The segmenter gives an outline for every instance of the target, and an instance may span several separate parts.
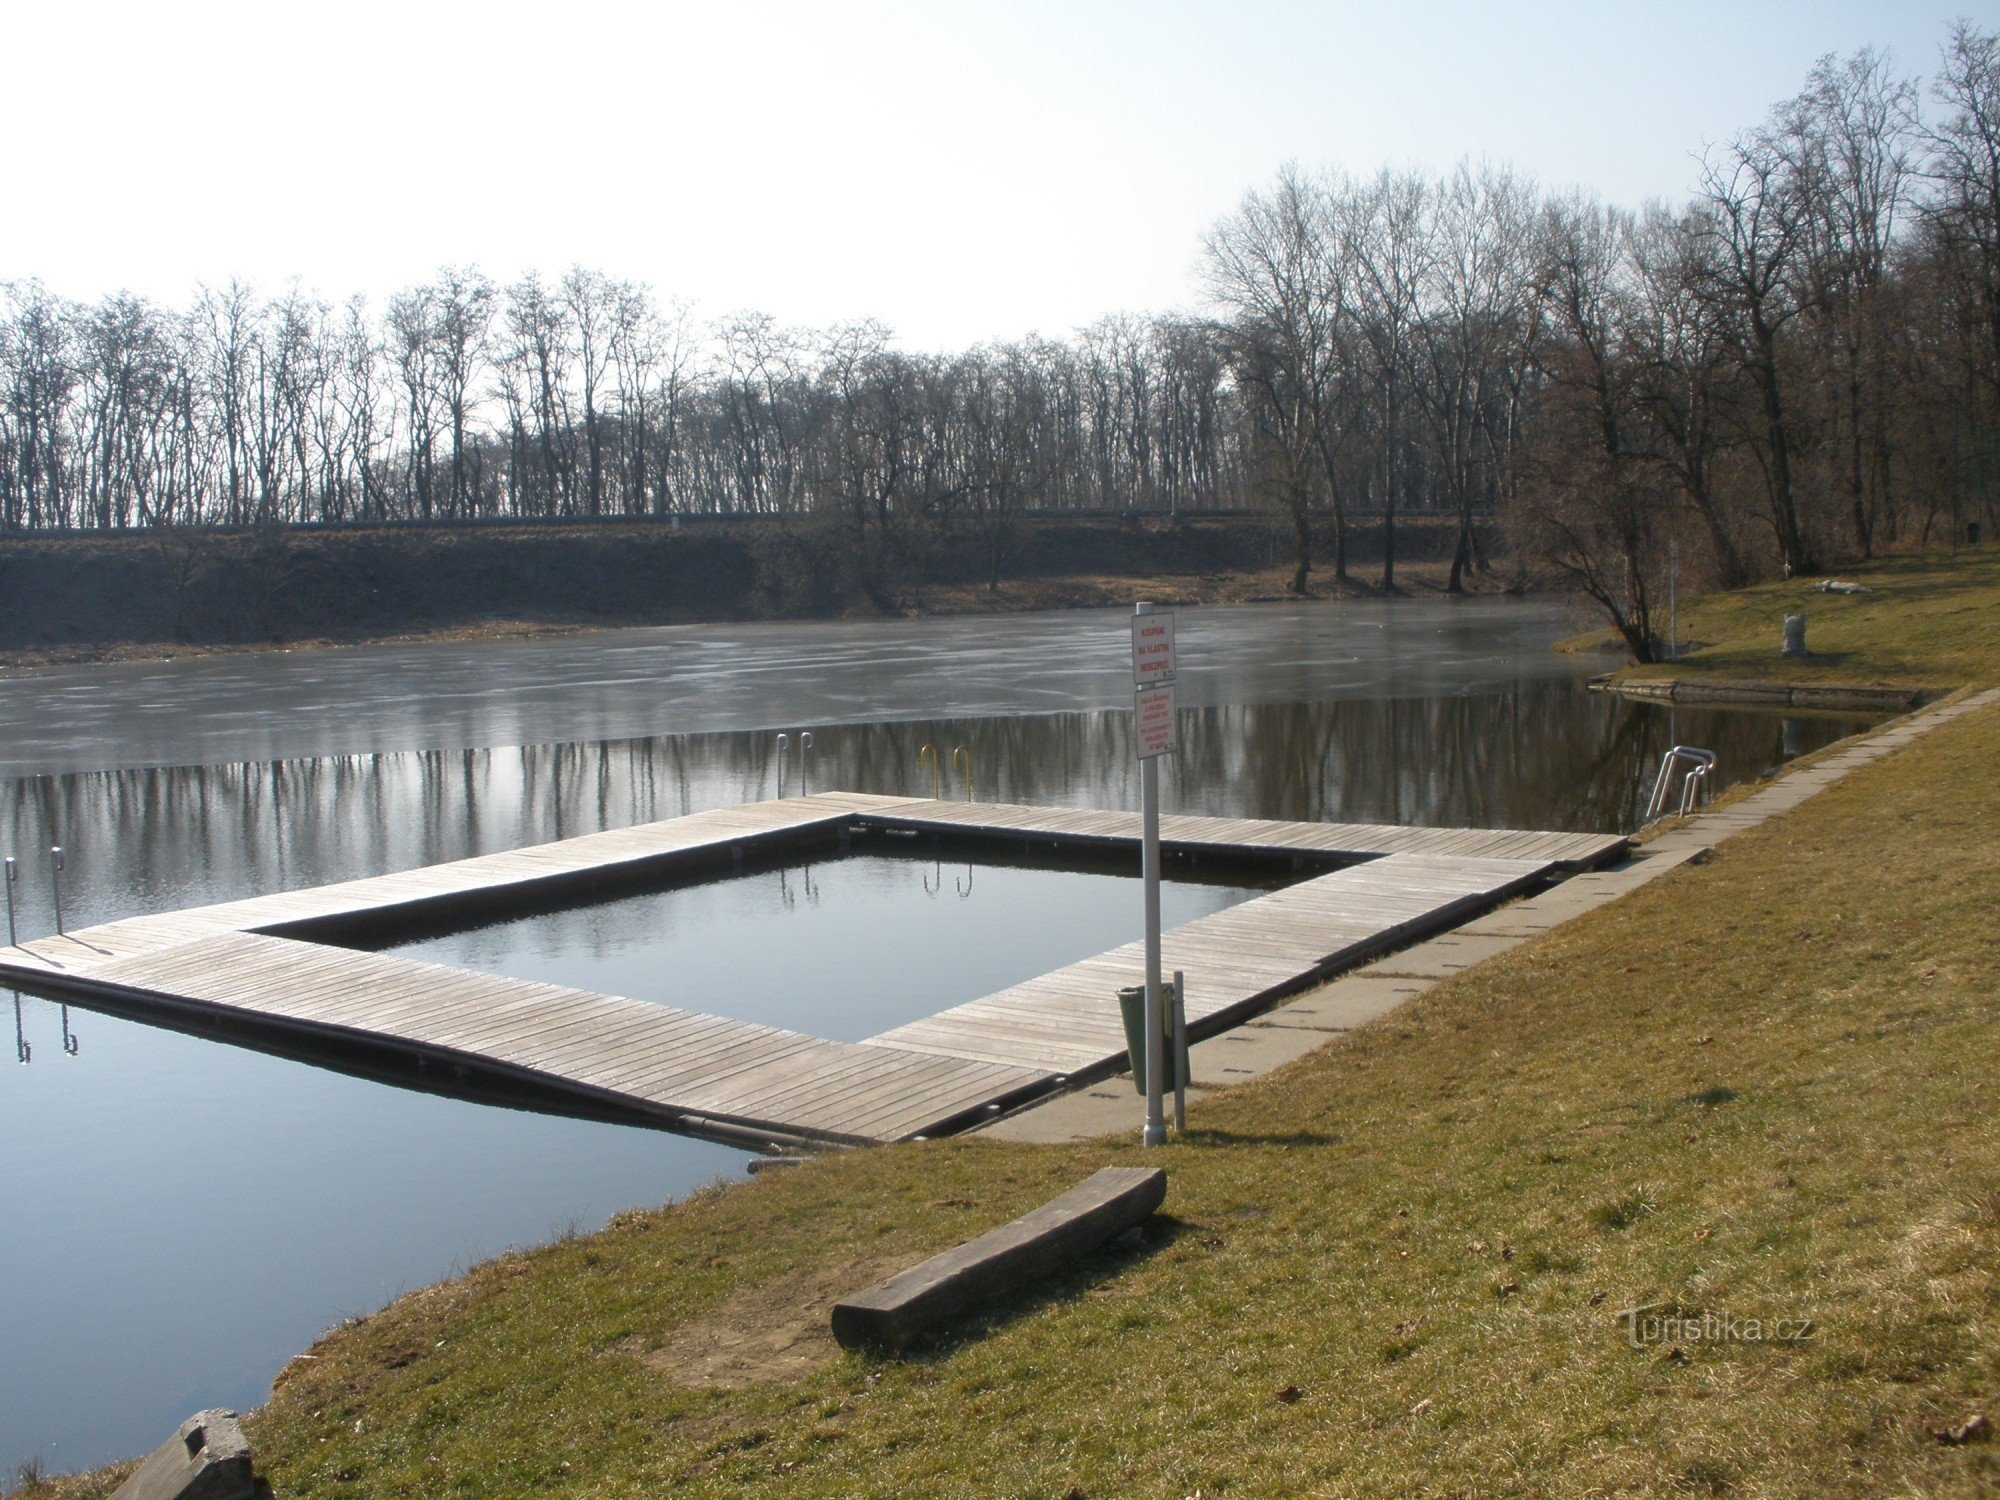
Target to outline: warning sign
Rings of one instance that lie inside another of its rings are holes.
[[[1178,748],[1175,684],[1169,680],[1156,686],[1138,688],[1135,692],[1135,729],[1136,757],[1142,760],[1173,752]]]
[[[1171,612],[1132,616],[1133,681],[1140,685],[1173,679],[1176,675],[1174,616]]]

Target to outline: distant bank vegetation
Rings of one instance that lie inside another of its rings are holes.
[[[1288,167],[1208,235],[1205,314],[1110,319],[1074,334],[929,355],[901,350],[872,322],[806,332],[751,313],[704,324],[640,286],[587,269],[500,286],[472,267],[449,268],[378,307],[228,284],[172,310],[123,293],[76,305],[30,279],[6,283],[0,301],[0,532],[659,516],[809,517],[846,534],[857,557],[908,557],[940,526],[981,537],[993,579],[1024,514],[1270,510],[1288,527],[1296,588],[1320,565],[1344,576],[1365,528],[1369,563],[1394,587],[1399,517],[1443,518],[1454,527],[1448,586],[1485,565],[1494,527],[1593,598],[1639,660],[1650,659],[1670,552],[1687,582],[1732,585],[1889,548],[1956,543],[1971,524],[1994,525],[2000,463],[2000,38],[1959,24],[1925,85],[1873,52],[1825,59],[1769,120],[1706,152],[1690,199],[1628,212],[1486,167],[1357,179]]]
[[[1121,602],[1138,580],[1160,580],[1164,597],[1225,601],[1276,594],[1289,541],[1261,515],[1190,518],[1175,522],[1085,515],[1026,518],[1012,534],[998,565],[979,531],[950,523],[916,527],[889,544],[808,515],[675,525],[610,517],[599,523],[183,528],[116,534],[0,536],[0,664],[86,656],[117,647],[233,646],[571,626],[614,626],[1054,607]],[[1404,553],[1433,583],[1455,540],[1449,517],[1410,518],[1402,529]],[[1379,533],[1357,535],[1357,563],[1378,561]],[[1320,542],[1331,529],[1318,517]]]

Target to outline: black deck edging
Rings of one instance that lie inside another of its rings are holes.
[[[1031,1213],[840,1301],[831,1312],[832,1333],[843,1347],[875,1346],[895,1349],[956,1316],[1046,1276],[1146,1219],[1163,1204],[1167,1175],[1159,1168],[1108,1167]]]

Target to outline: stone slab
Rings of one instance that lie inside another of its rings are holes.
[[[1058,1095],[1021,1112],[976,1128],[974,1134],[999,1140],[1047,1144],[1061,1144],[1119,1134],[1139,1135],[1145,1123],[1145,1100],[1125,1074],[1078,1091]],[[1209,1090],[1190,1088],[1185,1095],[1190,1105],[1210,1096]],[[1172,1093],[1167,1094],[1167,1110],[1171,1117]]]
[[[253,1500],[261,1491],[253,1473],[251,1450],[234,1411],[213,1409],[199,1412],[183,1423],[174,1435],[153,1452],[113,1494],[111,1500]]]
[[[1190,1082],[1204,1088],[1224,1087],[1250,1081],[1317,1050],[1331,1039],[1328,1031],[1252,1022],[1198,1043],[1189,1049]]]
[[[1355,971],[1363,977],[1410,976],[1435,979],[1447,978],[1512,948],[1527,940],[1525,935],[1467,934],[1460,929],[1402,950]]]
[[[1345,1031],[1370,1022],[1433,986],[1438,981],[1426,978],[1351,975],[1307,993],[1264,1014],[1254,1024],[1330,1032]]]

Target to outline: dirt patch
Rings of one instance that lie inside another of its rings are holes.
[[[872,1284],[904,1267],[901,1259],[879,1257],[812,1268],[786,1275],[736,1294],[702,1318],[675,1331],[665,1345],[636,1352],[643,1363],[685,1386],[735,1388],[797,1379],[831,1362],[838,1353],[829,1325],[831,1309],[840,1298]]]

